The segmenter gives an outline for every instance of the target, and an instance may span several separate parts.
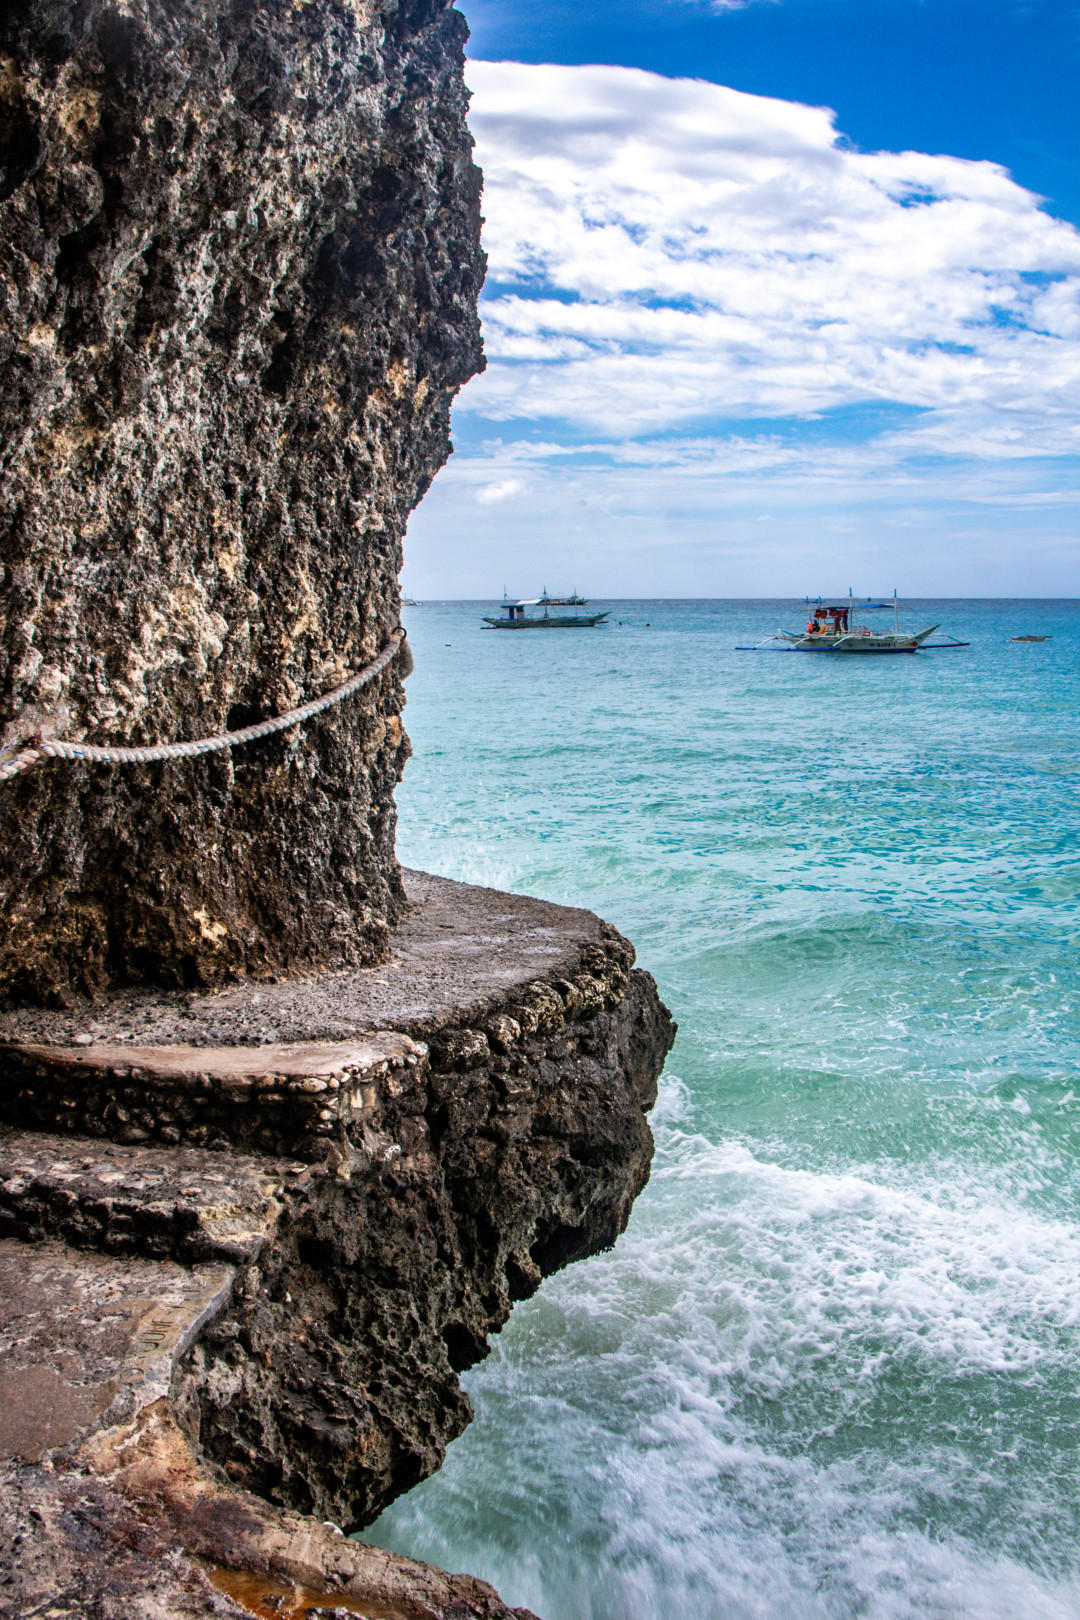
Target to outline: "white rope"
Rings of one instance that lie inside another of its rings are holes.
[[[0,783],[31,769],[46,758],[107,763],[141,763],[189,757],[236,747],[300,724],[339,703],[380,674],[390,663],[405,639],[405,631],[398,627],[374,661],[339,687],[296,709],[245,728],[194,741],[138,747],[100,746],[49,739],[23,750],[6,761],[0,758]]]

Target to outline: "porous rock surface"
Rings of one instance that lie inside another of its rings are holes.
[[[0,1614],[159,1620],[201,1614],[356,1612],[378,1620],[530,1620],[483,1584],[344,1540],[434,1468],[471,1414],[458,1378],[545,1274],[615,1241],[648,1174],[652,1143],[645,1116],[675,1030],[629,942],[590,914],[398,870],[392,794],[409,749],[400,721],[408,654],[399,654],[375,683],[311,723],[236,753],[127,768],[47,764],[0,786]],[[0,0],[0,759],[43,736],[124,745],[196,738],[294,708],[367,665],[396,628],[403,524],[447,454],[451,396],[479,367],[479,180],[465,123],[462,19],[441,0]]]
[[[375,657],[396,624],[403,524],[447,454],[451,396],[482,365],[475,303],[481,279],[479,180],[465,123],[462,19],[445,0],[7,0],[0,8],[0,744],[12,749],[40,735],[121,744],[196,738],[286,710],[335,686]],[[135,767],[49,764],[0,788],[0,998],[55,1002],[130,982],[193,985],[383,960],[403,899],[395,858],[393,792],[409,748],[401,724],[403,655],[371,687],[306,726],[232,754]]]
[[[361,1529],[401,1492],[436,1469],[471,1413],[457,1375],[488,1351],[488,1338],[546,1274],[615,1242],[648,1175],[653,1142],[645,1119],[674,1030],[649,975],[633,968],[633,949],[618,932],[589,913],[409,873],[414,912],[395,932],[392,964],[341,976],[336,997],[315,983],[307,1025],[342,1042],[357,1026],[393,1023],[423,1060],[385,1064],[365,1083],[360,1107],[339,1116],[319,1162],[285,1161],[228,1147],[164,1146],[105,1113],[98,1137],[22,1130],[10,1090],[0,1092],[10,1124],[0,1138],[0,1236],[90,1246],[107,1253],[239,1267],[230,1305],[205,1330],[176,1376],[174,1404],[195,1449],[235,1484],[286,1508]],[[190,996],[166,1023],[164,1001],[143,1031],[191,1043],[241,1025],[266,1043],[303,1015],[303,985]],[[73,1050],[86,1054],[85,1085],[93,1088],[93,1045],[72,1048],[73,1014],[10,1013],[2,1033],[60,1037],[56,1059],[71,1098]],[[93,1011],[107,1036],[132,1018],[130,995]],[[244,1047],[246,1071],[280,1064],[279,1044]],[[0,1079],[13,1052],[0,1045]],[[318,1029],[333,1006],[337,1022]]]

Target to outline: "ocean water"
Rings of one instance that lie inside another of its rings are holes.
[[[766,602],[618,602],[607,628],[558,634],[482,632],[477,604],[426,604],[406,611],[417,660],[406,719],[416,752],[399,795],[401,858],[437,873],[592,907],[629,934],[681,1025],[652,1122],[658,1147],[652,1176],[616,1249],[547,1280],[465,1379],[477,1416],[438,1474],[393,1505],[368,1535],[386,1546],[491,1579],[506,1599],[551,1620],[1026,1620],[1080,1617],[1080,975],[1076,947],[1080,869],[1080,603],[955,601],[912,605],[910,625],[939,621],[970,648],[894,659],[836,659],[734,650],[802,617],[798,605]],[[1052,635],[1040,646],[1009,642],[1025,632]]]

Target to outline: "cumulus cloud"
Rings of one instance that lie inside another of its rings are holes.
[[[1037,200],[996,164],[916,153],[860,153],[846,147],[829,110],[750,95],[701,81],[673,80],[633,69],[471,62],[472,122],[484,176],[489,283],[483,310],[489,370],[466,390],[459,407],[497,421],[558,418],[578,429],[622,440],[727,418],[798,417],[871,402],[894,402],[931,413],[906,441],[951,453],[1019,454],[1077,447],[1073,426],[1080,406],[1080,232],[1042,211]]]
[[[472,120],[485,177],[485,239],[491,270],[482,308],[489,365],[454,406],[457,453],[409,525],[410,595],[495,595],[503,581],[531,596],[547,578],[595,595],[763,596],[848,587],[930,594],[1080,594],[1080,236],[994,164],[916,153],[860,153],[847,146],[830,111],[628,69],[471,62]]]

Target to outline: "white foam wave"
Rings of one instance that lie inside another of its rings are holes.
[[[1080,1234],[1070,1222],[1052,1219],[1017,1200],[988,1198],[986,1184],[974,1185],[961,1165],[933,1166],[934,1182],[889,1183],[859,1173],[817,1174],[763,1161],[741,1142],[716,1142],[667,1130],[649,1206],[628,1244],[651,1249],[658,1220],[665,1224],[664,1262],[719,1298],[743,1292],[765,1316],[770,1338],[781,1321],[822,1350],[874,1343],[876,1356],[942,1357],[953,1372],[971,1367],[1007,1369],[1038,1365],[1076,1346],[1059,1335],[1080,1323],[1080,1303],[1075,1282],[1080,1266]],[[726,1262],[714,1268],[706,1263],[706,1246]]]
[[[775,1164],[738,1141],[713,1142],[684,1128],[693,1116],[682,1086],[666,1084],[655,1122],[660,1148],[650,1188],[616,1251],[562,1273],[516,1314],[490,1360],[469,1376],[479,1418],[437,1477],[390,1511],[380,1535],[416,1554],[473,1568],[549,1620],[917,1620],[1077,1620],[1080,1592],[1076,1571],[1047,1561],[1047,1548],[1063,1544],[1061,1478],[1038,1485],[1038,1444],[1013,1397],[1038,1385],[1059,1420],[1074,1397],[1080,1234],[1013,1201],[979,1198],[960,1172],[938,1181],[868,1173],[817,1173]],[[1021,1451],[1028,1481],[1018,1493],[1011,1472]]]

